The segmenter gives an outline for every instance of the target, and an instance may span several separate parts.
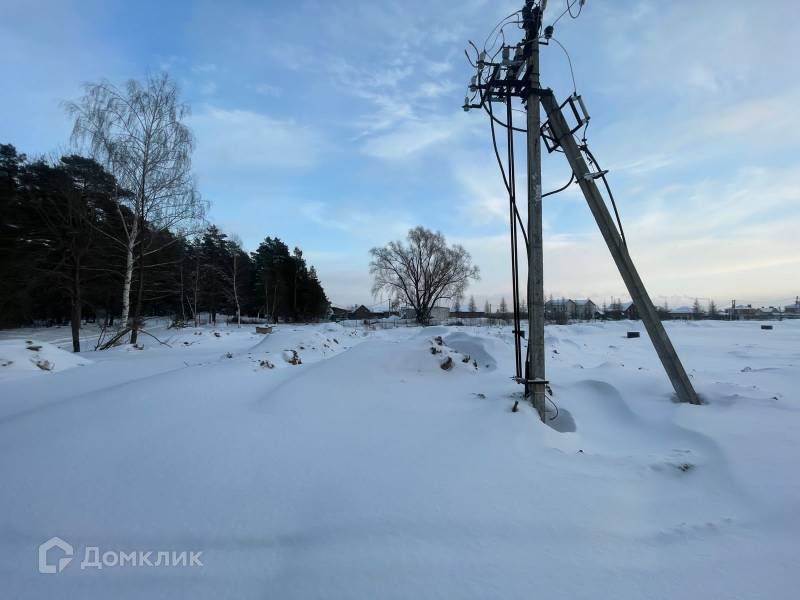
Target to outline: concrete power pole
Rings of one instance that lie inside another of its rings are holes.
[[[528,252],[528,349],[526,365],[526,391],[541,419],[545,421],[545,388],[546,384],[544,338],[543,246],[542,221],[542,207],[540,119],[540,101],[539,45],[538,41],[542,15],[539,6],[533,6],[533,0],[527,0],[523,15],[527,46],[528,95],[526,99],[528,220],[529,243]]]

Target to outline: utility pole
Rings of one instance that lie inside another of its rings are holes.
[[[701,403],[677,354],[674,349],[654,306],[628,252],[626,243],[617,228],[601,194],[595,182],[598,177],[604,176],[604,172],[594,173],[590,171],[561,109],[552,93],[541,95],[541,100],[548,117],[548,126],[557,144],[561,147],[601,232],[614,261],[642,320],[665,370],[680,401],[695,404]]]
[[[528,348],[526,364],[526,395],[530,398],[541,419],[545,421],[545,388],[546,384],[544,338],[543,246],[542,220],[541,150],[540,131],[541,124],[540,113],[539,31],[541,27],[542,15],[540,6],[534,6],[533,0],[527,0],[523,12],[523,23],[525,30],[525,52],[527,56],[528,94],[526,100],[528,224],[529,239],[528,250]]]
[[[547,45],[553,34],[553,25],[546,27],[540,37],[545,0],[525,0],[524,7],[503,20],[492,32],[519,21],[509,20],[521,13],[521,23],[525,32],[524,38],[514,47],[504,44],[490,55],[486,48],[481,51],[472,43],[477,54],[476,75],[472,77],[463,109],[481,108],[489,115],[495,154],[509,194],[512,256],[512,277],[515,292],[514,309],[516,322],[519,310],[516,294],[516,233],[517,221],[524,237],[521,218],[516,208],[514,185],[513,135],[516,130],[527,135],[528,207],[527,232],[528,278],[528,346],[524,374],[519,373],[520,345],[516,343],[517,369],[515,380],[525,386],[525,396],[531,400],[541,419],[545,421],[545,402],[548,383],[545,372],[542,216],[542,198],[563,190],[573,181],[578,183],[680,402],[696,404],[700,402],[628,252],[627,245],[609,184],[584,140],[579,145],[575,138],[575,132],[589,123],[589,116],[582,99],[576,92],[559,105],[551,89],[541,87],[539,68],[540,45]],[[541,140],[545,143],[548,152],[561,151],[567,159],[573,174],[568,185],[542,195],[541,174]],[[508,179],[505,174],[495,135],[495,123],[504,128],[508,135]],[[516,97],[526,104],[526,127],[522,129],[513,125],[511,102]],[[616,225],[595,182],[597,178],[603,179],[617,218]],[[505,102],[507,110],[505,123],[495,116],[491,105],[496,102]],[[546,120],[542,125],[540,106],[545,110]],[[561,111],[565,109],[570,113],[572,125]],[[587,160],[598,168],[596,172],[590,171]],[[502,60],[495,59],[502,51]],[[515,330],[515,336],[523,332]]]

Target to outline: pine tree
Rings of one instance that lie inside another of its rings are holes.
[[[474,296],[471,295],[469,301],[468,308],[469,312],[473,313],[477,312],[477,308]]]
[[[692,312],[695,319],[702,317],[703,311],[698,298],[695,298],[692,308]]]

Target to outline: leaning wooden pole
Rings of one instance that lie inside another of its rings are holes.
[[[550,92],[539,97],[545,110],[553,136],[562,148],[626,286],[679,400],[693,404],[701,403],[675,350],[628,252],[627,248],[614,222],[602,196],[563,115],[554,95]]]

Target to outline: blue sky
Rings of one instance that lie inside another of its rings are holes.
[[[66,149],[71,126],[58,101],[78,97],[81,83],[105,77],[116,83],[166,69],[180,82],[198,142],[194,162],[200,192],[213,203],[210,218],[226,231],[239,234],[249,250],[268,234],[300,247],[319,272],[330,298],[337,304],[369,303],[368,248],[399,237],[417,223],[438,230],[467,247],[484,275],[471,289],[480,303],[509,295],[508,216],[484,115],[460,110],[470,70],[462,53],[468,38],[480,45],[493,25],[522,2],[349,0],[338,2],[49,2],[0,0],[0,67],[4,83],[0,101],[0,138],[33,155]],[[675,303],[694,297],[762,303],[785,302],[800,293],[800,119],[800,70],[796,56],[800,28],[795,2],[588,0],[579,20],[561,19],[555,33],[572,55],[577,83],[592,116],[588,142],[610,176],[633,256],[654,300]],[[575,187],[544,202],[546,293],[603,299],[627,294],[582,199]],[[554,46],[543,49],[542,78],[562,98],[571,92],[569,69],[562,51]],[[559,187],[569,176],[561,155],[544,160],[544,188]],[[546,23],[563,10],[564,1],[550,0]]]

